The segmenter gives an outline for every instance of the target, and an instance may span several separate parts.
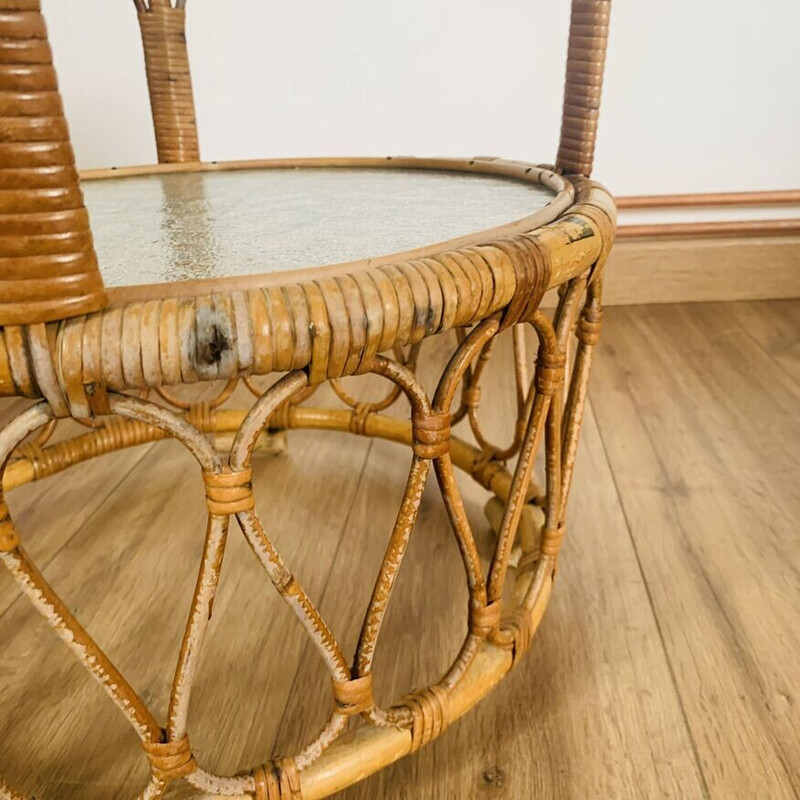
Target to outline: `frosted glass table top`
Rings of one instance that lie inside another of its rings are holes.
[[[443,171],[366,168],[280,168],[164,174],[85,181],[83,187],[101,269],[107,287],[266,273],[388,255],[460,237],[520,219],[550,204],[556,194],[544,186],[503,177]]]

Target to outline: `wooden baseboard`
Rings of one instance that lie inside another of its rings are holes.
[[[649,239],[623,239],[616,243],[607,267],[604,297],[606,304],[620,305],[657,303],[789,298],[800,297],[800,234],[782,236],[740,236],[709,238],[701,236]]]

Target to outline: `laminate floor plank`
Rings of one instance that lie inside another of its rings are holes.
[[[800,603],[800,552],[797,545],[797,520],[800,513],[800,437],[798,385],[723,305],[707,305],[609,309],[590,395],[684,709],[711,798],[795,797],[800,783],[800,739],[795,702],[799,692],[800,634],[797,609]]]
[[[778,300],[776,301],[752,301],[724,304],[724,310],[738,325],[746,329],[747,333],[760,345],[767,357],[777,364],[800,385],[800,300]]]

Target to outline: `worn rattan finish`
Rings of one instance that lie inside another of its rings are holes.
[[[4,319],[0,335],[0,395],[29,397],[37,400],[0,432],[0,558],[25,595],[113,701],[140,741],[151,776],[137,797],[158,800],[175,780],[185,780],[208,796],[231,796],[261,800],[311,800],[326,797],[428,743],[490,691],[527,650],[547,605],[556,574],[590,367],[600,328],[603,268],[614,236],[615,208],[606,190],[585,177],[563,177],[545,168],[491,159],[451,162],[397,159],[400,169],[453,169],[544,183],[554,194],[549,205],[522,219],[402,253],[331,266],[111,289],[107,306],[76,316],[67,304],[59,320]],[[175,438],[195,456],[208,510],[204,549],[177,665],[167,665],[173,684],[167,709],[150,708],[144,692],[130,684],[41,574],[25,550],[25,537],[8,510],[3,493],[108,452],[167,437]],[[345,651],[297,578],[282,560],[256,507],[251,465],[265,430],[316,428],[391,440],[410,448],[409,476],[353,652]],[[189,719],[191,694],[208,625],[227,622],[210,615],[232,521],[246,539],[270,583],[291,608],[329,672],[331,708],[325,728],[299,752],[264,759],[234,775],[216,775],[192,753]],[[392,591],[418,517],[423,486],[433,472],[461,554],[469,595],[462,648],[440,679],[384,706],[373,698],[374,658]],[[482,378],[498,334],[513,336],[517,411],[505,441],[491,441],[480,426],[479,404],[493,394]],[[461,469],[492,494],[486,512],[496,532],[493,555],[482,564],[453,470]],[[457,345],[433,392],[428,395],[414,373],[428,336],[455,330]],[[7,40],[21,13],[39,21],[37,1],[0,0],[0,38]],[[389,387],[383,397],[367,401],[353,395],[339,377],[380,375]],[[223,379],[218,396],[199,405],[182,402],[171,386]],[[203,165],[191,163],[154,167],[153,175],[244,169],[255,165]],[[59,421],[72,417],[88,426],[84,436],[50,443]],[[605,3],[576,0],[576,25],[590,6],[602,38]],[[342,405],[333,408],[314,405],[315,388],[329,382]],[[240,381],[255,395],[250,409],[229,408],[229,400]],[[310,165],[386,169],[387,162],[376,159]],[[552,316],[539,310],[542,295],[556,287],[560,298]],[[538,343],[535,359],[527,359],[523,328],[531,327]],[[538,451],[544,451],[545,482],[540,488],[532,478]],[[407,420],[386,413],[402,397],[411,409]],[[250,378],[275,373],[273,386],[262,392]],[[20,797],[0,779],[0,798]],[[222,452],[214,446],[217,435],[230,444]]]

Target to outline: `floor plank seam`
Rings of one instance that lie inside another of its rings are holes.
[[[780,358],[776,358],[775,354],[771,353],[767,349],[753,334],[748,326],[743,325],[736,318],[729,308],[726,307],[730,304],[720,304],[725,306],[725,313],[729,318],[743,329],[748,338],[761,353],[775,366],[800,390],[800,380],[788,369]]]
[[[125,471],[118,481],[112,486],[81,524],[76,526],[61,545],[47,559],[41,558],[36,560],[42,573],[62,553],[84,526],[90,523],[108,503],[112,496],[130,476],[157,443],[153,442],[146,446],[139,458],[132,463],[129,469]],[[19,601],[24,599],[24,595],[19,593],[4,610],[0,611],[0,621]],[[57,475],[50,475],[45,480],[57,477]]]
[[[697,768],[705,799],[710,800],[710,791],[700,757],[698,748],[678,685],[674,667],[666,643],[660,620],[658,616],[637,545],[632,532],[632,528],[611,460],[602,427],[599,423],[592,404],[591,399],[587,398],[587,404],[592,415],[595,419],[596,426],[602,449],[611,477],[618,503],[622,513],[628,535],[641,577],[666,664],[692,751],[694,760]]]

